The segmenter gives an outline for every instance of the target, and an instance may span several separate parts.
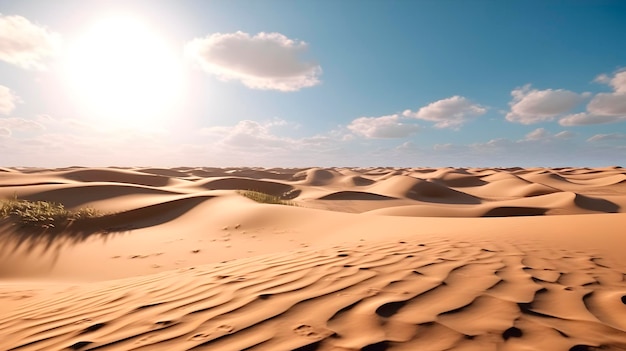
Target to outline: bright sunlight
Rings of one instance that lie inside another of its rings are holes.
[[[77,100],[89,112],[90,116],[102,120],[111,127],[158,127],[181,94],[180,90],[182,75],[177,54],[152,30],[138,19],[127,16],[116,16],[99,21],[85,32],[70,48],[66,69],[66,76]]]

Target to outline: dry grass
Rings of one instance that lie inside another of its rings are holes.
[[[33,201],[21,200],[16,197],[8,200],[4,200],[0,202],[0,219],[8,219],[25,226],[45,228],[51,228],[70,223],[76,220],[84,218],[93,218],[102,216],[103,215],[93,208],[83,208],[72,211],[67,209],[61,204],[43,201]]]
[[[241,191],[238,191],[238,193],[257,202],[261,203],[270,204],[276,204],[292,206],[298,206],[295,202],[284,200],[280,197],[260,192],[249,190],[245,190]]]

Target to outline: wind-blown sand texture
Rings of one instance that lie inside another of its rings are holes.
[[[75,222],[64,228],[31,229],[3,220],[0,227],[0,350],[542,350],[626,350],[626,170],[618,167],[544,169],[369,168],[365,169],[147,168],[75,168],[62,169],[0,168],[0,197],[59,202],[71,209],[93,207],[105,213],[104,217]],[[255,203],[237,190],[255,190],[290,201],[294,206]]]

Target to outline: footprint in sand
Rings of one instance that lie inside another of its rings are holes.
[[[189,340],[197,341],[201,341],[205,340],[209,338],[211,334],[209,333],[198,333],[189,338]]]
[[[233,326],[227,325],[220,325],[214,329],[214,331],[206,333],[198,333],[189,338],[189,340],[198,341],[203,341],[208,339],[213,335],[216,333],[219,334],[223,335],[225,334],[229,334],[233,332],[235,328]]]
[[[216,328],[216,331],[224,333],[230,333],[234,331],[234,327],[229,325],[221,325]]]
[[[153,339],[157,336],[154,335],[149,335],[141,338],[134,343],[137,345],[142,345],[151,344]]]
[[[329,336],[333,334],[329,329],[323,329],[315,328],[309,325],[302,324],[292,330],[297,335],[309,338],[319,340]]]

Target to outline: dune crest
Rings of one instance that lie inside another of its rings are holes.
[[[0,198],[56,202],[70,209],[90,207],[100,211],[98,217],[77,219],[58,227],[29,227],[15,221],[16,216],[0,219],[0,350],[368,350],[622,350],[626,348],[626,235],[626,170],[620,167],[547,169],[543,168],[306,168],[89,168],[74,167],[62,169],[0,168]],[[261,193],[258,198],[245,196],[250,191]]]

